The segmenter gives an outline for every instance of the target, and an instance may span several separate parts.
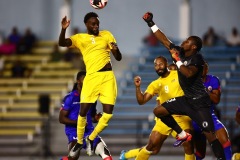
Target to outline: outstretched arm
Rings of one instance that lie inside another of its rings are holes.
[[[65,38],[66,29],[67,29],[70,24],[70,20],[69,19],[68,21],[66,16],[62,19],[61,23],[62,27],[60,34],[58,43],[60,47],[61,46],[64,47],[68,47],[72,45],[72,42],[70,38]]]
[[[112,48],[111,51],[116,60],[119,61],[122,59],[122,55],[116,43],[112,42],[111,45]]]
[[[148,25],[150,27],[154,34],[161,43],[169,50],[170,48],[171,43],[172,43],[161,30],[157,27],[153,21],[153,14],[151,12],[147,12],[147,14],[146,12],[142,18],[144,19],[144,20]]]
[[[139,105],[142,105],[149,101],[152,97],[152,95],[148,93],[144,93],[142,92],[140,87],[141,83],[141,78],[138,76],[137,75],[134,79],[134,83],[136,88],[136,97]]]
[[[187,77],[191,77],[191,76],[195,75],[198,69],[194,66],[190,66],[186,67],[187,66],[181,65],[183,64],[180,59],[179,54],[180,54],[179,51],[177,51],[174,45],[166,36],[155,24],[153,21],[153,14],[151,12],[147,12],[147,14],[146,12],[142,18],[144,19],[144,20],[148,25],[150,27],[154,34],[157,38],[169,51],[172,57],[176,63],[177,66],[182,74],[183,74]]]

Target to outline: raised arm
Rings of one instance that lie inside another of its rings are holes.
[[[67,29],[70,24],[70,20],[69,19],[68,21],[66,16],[62,18],[61,24],[62,28],[59,36],[59,40],[58,42],[59,46],[66,47],[68,47],[72,45],[72,42],[70,38],[65,38],[66,29]]]
[[[151,12],[147,12],[147,14],[146,12],[142,18],[144,19],[144,20],[148,25],[150,27],[154,34],[161,43],[169,50],[170,48],[171,43],[172,43],[161,30],[157,27],[153,21],[153,14]]]
[[[137,76],[134,78],[134,82],[136,89],[136,97],[139,105],[142,105],[149,101],[152,97],[152,95],[146,92],[147,93],[144,93],[142,92],[140,87],[141,85],[141,77]]]

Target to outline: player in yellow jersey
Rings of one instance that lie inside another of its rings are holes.
[[[77,127],[77,135],[78,141],[76,145],[72,148],[69,154],[69,157],[74,157],[78,155],[83,146],[83,139],[86,123],[86,115],[88,111],[92,105],[98,99],[102,103],[103,107],[103,114],[94,130],[86,139],[86,151],[89,156],[93,155],[93,141],[99,133],[101,133],[108,125],[108,123],[111,118],[117,95],[117,85],[116,80],[112,67],[110,57],[110,53],[112,53],[115,59],[119,62],[122,58],[122,55],[118,47],[115,39],[113,35],[108,30],[99,31],[99,18],[97,14],[93,12],[90,12],[85,15],[84,20],[85,25],[87,29],[87,33],[81,33],[70,36],[70,38],[65,38],[65,34],[66,30],[70,24],[70,20],[68,20],[66,16],[63,18],[61,23],[62,29],[59,38],[59,45],[65,47],[71,47],[78,48],[82,54],[84,62],[86,66],[86,76],[84,80],[80,99],[81,107],[78,118]],[[103,159],[106,160],[111,160],[109,159]]]
[[[167,60],[164,56],[159,56],[154,60],[154,64],[155,70],[160,77],[156,80],[150,83],[145,92],[143,93],[140,88],[141,84],[141,79],[138,75],[134,79],[136,90],[136,97],[139,104],[142,105],[149,101],[156,95],[158,96],[157,101],[159,104],[167,101],[172,98],[184,95],[183,91],[179,85],[177,71],[174,70],[170,71],[167,67]],[[146,160],[152,155],[157,154],[160,150],[163,143],[171,133],[173,137],[176,137],[177,133],[163,123],[159,118],[155,118],[155,125],[149,137],[149,142],[145,147],[141,148],[134,149],[127,151],[122,151],[119,160],[126,160],[130,158],[135,158],[135,156],[137,160]],[[192,132],[192,123],[191,119],[187,116],[177,115],[173,115],[174,118],[181,127],[187,132]],[[192,141],[188,141],[183,144],[185,155],[185,160],[195,160],[194,150],[193,146]]]

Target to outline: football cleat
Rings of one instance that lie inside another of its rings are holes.
[[[120,154],[119,160],[129,160],[125,158],[125,155],[126,151],[124,150],[122,150]]]
[[[93,154],[93,141],[90,140],[89,137],[86,137],[86,151],[89,156],[92,156]]]
[[[180,146],[180,145],[186,141],[190,141],[192,139],[192,135],[188,133],[186,133],[186,136],[182,138],[177,137],[176,139],[178,139],[174,142],[173,146],[176,147]]]
[[[78,156],[80,152],[80,151],[82,148],[83,147],[82,144],[76,143],[72,149],[70,151],[68,156],[72,158],[74,158]]]

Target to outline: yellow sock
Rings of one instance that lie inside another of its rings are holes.
[[[124,155],[125,158],[128,159],[137,157],[138,153],[140,152],[141,148],[136,148],[138,149],[133,149],[126,152]]]
[[[86,122],[86,117],[81,117],[79,114],[77,124],[77,139],[78,137],[77,141],[79,144],[83,144],[83,138],[85,130]]]
[[[102,132],[108,125],[109,120],[112,118],[113,114],[111,114],[103,113],[103,114],[98,123],[93,131],[89,136],[90,141],[91,140],[94,140],[98,134]]]
[[[142,149],[138,154],[135,160],[148,160],[152,152],[147,150],[146,149],[145,147],[143,148]]]
[[[185,153],[185,160],[196,160],[196,158],[194,154],[190,154],[190,155]]]

